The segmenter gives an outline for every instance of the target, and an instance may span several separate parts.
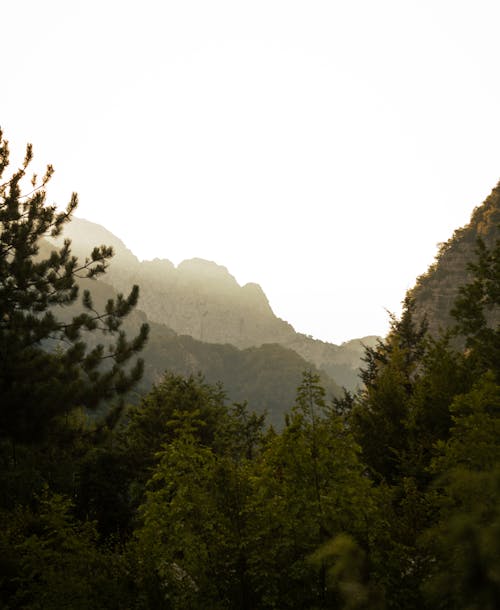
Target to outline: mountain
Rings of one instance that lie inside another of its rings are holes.
[[[187,335],[177,335],[164,325],[152,323],[150,338],[142,354],[145,361],[145,376],[137,391],[148,390],[153,383],[160,380],[165,370],[182,375],[196,374],[201,371],[208,382],[213,383],[221,382],[230,400],[234,402],[242,402],[247,401],[251,409],[259,413],[267,412],[267,421],[279,430],[284,426],[284,414],[294,404],[296,389],[301,382],[303,371],[309,369],[315,370],[315,366],[306,361],[292,350],[277,344],[265,344],[261,346],[241,349],[229,344],[213,344],[199,341]],[[341,396],[341,388],[325,373],[319,371],[322,384],[329,398]]]
[[[291,325],[276,316],[259,284],[249,283],[241,287],[225,267],[212,262],[196,258],[184,261],[176,267],[167,259],[140,262],[121,240],[100,225],[76,217],[66,227],[64,237],[71,238],[73,253],[80,257],[86,257],[94,246],[104,244],[113,246],[115,255],[105,279],[118,291],[126,292],[132,284],[138,284],[141,290],[140,307],[151,321],[165,325],[179,335],[187,335],[199,341],[214,344],[228,344],[241,349],[259,347],[268,344],[277,344],[296,353],[306,361],[312,363],[340,385],[352,390],[359,386],[358,371],[365,344],[372,347],[378,338],[372,337],[352,340],[339,346],[317,340],[295,331]]]
[[[134,283],[141,285],[140,310],[133,313],[127,321],[127,332],[132,333],[146,318],[152,326],[151,339],[143,354],[146,362],[145,376],[140,389],[144,390],[160,379],[165,370],[183,374],[203,372],[208,382],[222,381],[231,401],[249,400],[250,406],[258,411],[268,410],[271,423],[280,428],[283,422],[283,412],[293,404],[295,389],[300,382],[302,371],[312,366],[322,374],[322,381],[331,395],[339,395],[339,384],[353,391],[359,383],[358,371],[365,346],[373,346],[378,338],[372,337],[352,340],[339,346],[317,340],[295,331],[290,324],[276,317],[264,293],[258,284],[240,285],[224,266],[200,259],[185,260],[176,267],[168,260],[139,261],[120,239],[101,226],[76,217],[66,226],[64,236],[72,240],[72,252],[81,258],[87,257],[94,246],[104,244],[113,246],[115,255],[104,280],[93,284],[92,293],[97,286],[102,304],[118,292],[127,292]],[[417,320],[427,316],[431,333],[435,334],[454,323],[449,313],[458,293],[458,287],[471,279],[466,265],[475,260],[475,250],[478,236],[490,247],[499,236],[500,216],[500,183],[480,207],[474,210],[469,224],[455,232],[447,242],[441,245],[434,264],[417,281],[415,286],[409,293],[415,300]]]
[[[222,383],[230,401],[235,402],[247,401],[251,410],[261,413],[267,412],[267,422],[279,430],[284,426],[284,414],[294,404],[296,389],[301,382],[303,370],[317,371],[315,367],[293,351],[277,344],[270,344],[242,349],[229,344],[215,344],[203,342],[186,335],[180,335],[165,325],[151,322],[142,310],[135,308],[124,320],[123,328],[129,338],[134,337],[143,321],[150,324],[150,337],[141,355],[145,363],[144,375],[130,400],[134,401],[150,390],[153,385],[161,380],[166,371],[186,375],[202,373],[209,384]],[[104,311],[107,300],[117,298],[116,288],[105,282],[106,276],[97,280],[79,279],[80,291],[87,289],[91,292],[96,311]],[[341,389],[326,373],[318,371],[328,397],[341,396]],[[68,321],[82,310],[79,301],[72,305],[57,309],[56,316],[62,321]],[[112,339],[95,332],[84,333],[83,339],[90,349],[99,343],[107,344]],[[47,242],[42,241],[39,255],[44,258],[48,257],[53,246]]]
[[[484,202],[473,210],[470,222],[465,226],[455,231],[452,237],[440,246],[436,259],[427,272],[418,278],[415,286],[408,294],[415,299],[416,320],[422,319],[426,314],[429,324],[429,331],[434,335],[438,334],[439,330],[448,328],[454,324],[450,311],[458,294],[458,288],[471,280],[471,274],[467,268],[468,264],[475,261],[475,253],[478,236],[491,248],[500,235],[500,183],[498,183]],[[500,321],[500,315],[498,311],[494,311],[489,322],[493,325],[498,325]]]

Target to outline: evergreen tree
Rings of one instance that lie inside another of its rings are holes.
[[[393,483],[402,475],[402,465],[409,450],[410,442],[409,425],[411,417],[411,402],[417,382],[421,375],[423,358],[426,351],[426,321],[417,326],[414,321],[413,314],[414,303],[406,297],[401,320],[392,316],[391,327],[388,337],[374,348],[367,348],[364,359],[366,366],[360,375],[365,385],[354,404],[350,419],[355,436],[362,448],[364,461],[370,467],[374,478]]]
[[[113,250],[105,246],[96,247],[85,261],[78,261],[71,253],[69,240],[59,249],[50,249],[45,257],[40,253],[48,248],[43,237],[60,235],[76,208],[78,198],[74,193],[65,211],[59,213],[54,205],[47,205],[46,186],[54,171],[50,164],[40,181],[34,174],[29,187],[27,179],[28,166],[32,160],[32,147],[28,144],[23,165],[6,178],[2,177],[10,164],[8,143],[0,132],[0,186],[0,438],[9,439],[14,443],[32,443],[42,439],[61,416],[66,416],[76,407],[95,408],[101,401],[125,394],[141,377],[144,363],[139,359],[130,367],[131,358],[144,346],[149,329],[144,323],[137,337],[129,341],[121,327],[123,320],[137,303],[139,290],[135,285],[127,298],[120,294],[107,302],[104,313],[95,311],[90,291],[83,292],[81,313],[66,321],[57,318],[58,309],[75,303],[79,298],[79,278],[97,278],[105,272]],[[102,341],[89,348],[84,340],[85,333],[102,334]]]
[[[467,351],[468,367],[475,372],[476,378],[488,369],[495,372],[496,377],[500,382],[500,247],[500,238],[492,248],[488,249],[483,241],[478,237],[476,250],[477,260],[467,266],[473,275],[472,281],[459,289],[459,295],[451,312],[457,322],[454,330],[455,334],[465,337]]]

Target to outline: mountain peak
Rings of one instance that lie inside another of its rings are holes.
[[[231,275],[226,267],[205,259],[195,257],[190,259],[183,260],[177,267],[178,272],[214,277],[226,277],[230,278],[235,282],[236,282],[235,278]]]
[[[116,257],[129,264],[136,264],[139,262],[137,257],[126,246],[122,240],[101,225],[79,217],[72,217],[72,221],[65,225],[62,236],[55,239],[49,237],[49,240],[55,243],[62,242],[62,239],[70,238],[72,245],[72,251],[77,257],[82,258],[88,257],[94,247],[101,245],[112,246]]]

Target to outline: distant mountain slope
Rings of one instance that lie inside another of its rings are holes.
[[[227,344],[214,344],[199,341],[189,336],[181,336],[166,326],[148,320],[146,314],[139,309],[134,309],[125,320],[124,328],[129,339],[136,335],[142,322],[149,321],[151,327],[150,337],[140,357],[145,361],[144,376],[136,390],[136,395],[149,391],[153,384],[161,380],[165,371],[186,375],[202,373],[209,383],[221,382],[231,403],[247,401],[251,409],[259,413],[267,411],[267,421],[279,430],[284,426],[284,413],[290,409],[294,403],[296,389],[301,382],[303,370],[316,368],[293,351],[277,344],[270,344],[243,349]],[[90,289],[96,310],[103,312],[108,299],[116,298],[116,289],[104,281],[105,277],[98,280],[79,280],[80,290]],[[341,395],[341,388],[323,371],[321,381],[329,398]],[[68,320],[81,311],[81,302],[57,309],[56,316],[63,321]],[[83,339],[90,348],[100,342],[105,343],[110,339],[95,332],[83,333]],[[45,258],[50,254],[51,246],[42,242],[40,254]]]
[[[445,243],[441,245],[439,252],[434,263],[427,272],[418,278],[415,287],[408,293],[415,298],[417,319],[421,319],[426,314],[428,318],[430,332],[435,335],[441,330],[453,325],[454,321],[450,315],[450,311],[457,296],[459,287],[470,281],[470,273],[467,269],[467,264],[476,260],[475,253],[477,238],[481,237],[487,245],[491,246],[499,236],[500,216],[500,182],[484,202],[473,211],[469,224],[455,231],[454,235]],[[494,312],[491,324],[500,324],[499,314]]]
[[[276,344],[268,344],[241,350],[229,344],[214,344],[201,342],[189,336],[172,334],[166,326],[152,323],[151,338],[143,353],[145,361],[145,377],[141,389],[147,389],[153,382],[158,381],[166,370],[176,373],[186,375],[202,372],[209,383],[222,382],[229,399],[234,402],[247,401],[251,409],[260,412],[267,411],[269,423],[279,430],[284,426],[284,413],[290,409],[294,403],[296,389],[301,382],[303,370],[316,368],[293,351]],[[320,373],[322,384],[325,388],[329,399],[342,393],[339,387],[326,373]]]
[[[193,259],[182,262],[177,268],[168,260],[140,261],[118,238],[101,226],[75,217],[65,230],[64,236],[72,240],[74,254],[85,257],[95,245],[105,244],[114,246],[115,256],[105,279],[119,291],[126,291],[134,282],[141,287],[140,308],[144,310],[150,320],[167,326],[180,335],[188,335],[200,341],[217,344],[229,344],[242,349],[272,343],[290,349],[325,372],[343,386],[353,390],[358,384],[358,370],[365,345],[374,345],[377,337],[366,337],[361,340],[357,339],[339,346],[316,340],[296,332],[291,325],[275,316],[264,293],[259,285],[251,283],[241,287],[225,267],[200,259]]]

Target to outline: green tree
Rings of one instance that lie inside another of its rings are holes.
[[[469,369],[474,368],[476,378],[488,369],[494,371],[498,381],[500,378],[500,266],[500,238],[492,248],[488,249],[485,243],[479,238],[477,242],[477,260],[467,266],[473,275],[472,281],[460,288],[458,297],[451,312],[457,323],[454,330],[457,335],[465,336]]]
[[[140,508],[140,524],[135,533],[136,542],[133,546],[137,558],[139,587],[144,591],[151,608],[234,608],[249,609],[254,607],[248,572],[248,502],[251,491],[251,462],[248,456],[249,438],[255,438],[255,420],[240,404],[235,410],[226,412],[224,419],[224,443],[208,445],[203,442],[203,434],[206,424],[200,410],[175,410],[165,425],[172,430],[172,435],[156,455],[157,463],[153,470],[143,502]],[[229,430],[235,432],[235,438],[231,443],[226,435]]]
[[[374,523],[372,535],[378,540],[378,548],[370,558],[379,582],[384,583],[387,608],[423,609],[424,603],[419,588],[427,568],[427,555],[419,549],[418,538],[431,519],[433,507],[426,494],[430,477],[427,469],[433,454],[433,446],[442,433],[446,435],[450,426],[449,405],[457,388],[454,384],[460,378],[455,356],[447,349],[446,341],[432,342],[426,335],[426,322],[417,325],[414,320],[414,302],[406,298],[401,319],[392,318],[389,336],[375,348],[367,350],[365,361],[367,366],[362,375],[365,386],[356,398],[348,422],[362,448],[362,457],[385,503],[385,515],[378,514],[385,524],[385,532],[380,523]],[[453,373],[448,380],[443,373]]]
[[[105,246],[96,247],[85,261],[79,261],[71,255],[70,241],[66,240],[60,249],[47,248],[43,237],[60,235],[77,206],[77,197],[74,193],[65,211],[59,213],[54,205],[47,205],[46,186],[54,171],[50,165],[40,181],[34,174],[29,185],[27,174],[32,157],[32,147],[28,144],[23,165],[5,179],[4,174],[9,165],[9,150],[7,141],[0,135],[0,186],[0,437],[16,443],[31,443],[41,440],[61,416],[66,416],[76,407],[95,408],[101,401],[125,394],[141,377],[144,363],[139,359],[130,367],[130,359],[143,347],[148,335],[148,326],[144,323],[137,337],[129,341],[121,327],[123,320],[138,301],[138,287],[134,286],[127,298],[122,295],[108,301],[104,312],[96,312],[89,290],[83,292],[81,313],[64,322],[57,315],[58,309],[75,303],[79,295],[78,279],[83,278],[95,279],[105,272],[112,250]],[[102,341],[89,348],[84,340],[86,333],[102,334]],[[108,339],[116,335],[115,343]]]
[[[216,557],[213,552],[226,538],[217,526],[220,521],[214,500],[213,485],[216,458],[210,449],[198,445],[187,428],[185,433],[166,446],[159,455],[160,461],[153,474],[145,502],[141,507],[142,525],[137,532],[138,552],[142,569],[139,574],[151,603],[160,608],[202,608],[207,603],[212,607],[222,607],[211,605],[217,598],[217,583],[212,570]]]
[[[493,610],[498,608],[500,596],[500,387],[495,381],[493,373],[488,372],[478,381],[470,392],[456,397],[451,408],[453,423],[450,439],[438,443],[438,453],[432,463],[432,470],[436,477],[436,486],[430,493],[432,500],[439,512],[439,519],[436,525],[426,530],[423,539],[434,559],[430,576],[423,587],[432,602],[444,608],[471,610]]]
[[[176,418],[195,413],[199,423],[192,432],[198,443],[214,448],[225,423],[228,411],[224,389],[220,384],[213,385],[206,383],[202,375],[191,375],[187,377],[166,372],[162,380],[152,388],[150,392],[140,400],[139,405],[130,408],[126,417],[126,424],[118,433],[122,456],[122,460],[126,462],[135,488],[134,495],[140,501],[144,487],[158,461],[158,454],[165,445],[175,440],[179,433]]]
[[[325,392],[314,373],[306,372],[297,391],[296,402],[287,418],[287,426],[281,435],[271,436],[255,467],[255,473],[252,479],[253,491],[249,511],[252,515],[249,557],[249,566],[254,589],[257,593],[262,608],[326,608],[335,602],[337,592],[328,588],[326,575],[327,567],[324,562],[314,563],[308,559],[318,548],[341,532],[348,532],[366,542],[367,526],[373,517],[375,508],[370,482],[364,475],[358,456],[359,449],[342,419],[325,401]]]
[[[462,338],[463,351],[454,356],[454,368],[446,366],[446,359],[441,360],[440,376],[454,382],[455,392],[449,398],[450,431],[435,443],[434,454],[429,470],[435,481],[427,493],[438,519],[429,523],[422,538],[422,547],[427,549],[431,558],[429,573],[423,588],[432,604],[445,608],[474,610],[498,608],[500,596],[500,513],[498,508],[500,504],[500,445],[498,440],[500,433],[500,347],[500,239],[489,250],[482,240],[477,239],[477,260],[468,266],[472,274],[471,282],[459,288],[459,293],[451,313],[457,322],[452,334]],[[439,404],[440,394],[433,390],[434,404]]]
[[[417,327],[413,322],[412,302],[407,298],[401,320],[393,320],[388,337],[366,355],[367,367],[363,373],[365,387],[355,399],[349,422],[363,449],[363,455],[380,490],[386,486],[390,502],[387,507],[387,536],[379,538],[378,576],[385,581],[387,608],[493,608],[498,598],[498,544],[498,469],[493,463],[498,463],[496,411],[498,402],[499,348],[498,310],[500,290],[499,244],[489,251],[480,240],[477,262],[469,267],[473,274],[471,282],[461,288],[452,313],[457,321],[456,327],[435,340],[425,336],[425,326]],[[376,524],[373,531],[382,533]]]
[[[52,493],[46,488],[32,500],[31,507],[19,507],[7,513],[0,509],[0,518],[3,524],[0,534],[0,604],[2,608],[32,610],[50,609],[55,610],[83,610],[90,607],[98,609],[132,608],[128,588],[127,566],[125,558],[106,546],[98,543],[98,537],[94,524],[88,521],[80,521],[73,516],[71,502],[67,497]]]
[[[367,348],[364,359],[366,366],[361,375],[364,385],[352,410],[350,422],[356,438],[362,448],[364,461],[370,468],[375,479],[384,480],[391,484],[395,482],[403,475],[403,464],[409,449],[410,438],[408,425],[411,417],[410,403],[421,372],[422,360],[426,351],[426,321],[416,326],[413,316],[414,303],[408,297],[404,303],[401,319],[392,318],[390,331],[387,338],[374,348]]]

